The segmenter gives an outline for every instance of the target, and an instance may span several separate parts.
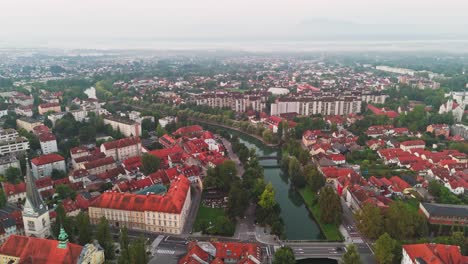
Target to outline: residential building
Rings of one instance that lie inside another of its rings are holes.
[[[408,244],[402,246],[402,259],[401,264],[427,264],[432,263],[437,264],[464,264],[468,263],[468,256],[463,256],[460,251],[460,247],[455,245],[433,244],[426,243],[424,244]]]
[[[31,117],[33,116],[33,112],[32,107],[31,105],[25,106],[19,105],[15,107],[15,113],[18,115],[27,117]]]
[[[462,225],[460,226],[468,225],[468,205],[451,205],[447,204],[425,203],[420,203],[419,211],[425,215],[428,220],[429,224],[442,225]]]
[[[422,140],[411,140],[409,141],[405,141],[400,143],[400,148],[404,151],[409,151],[415,149],[424,149],[425,147],[425,142]]]
[[[270,115],[274,115],[278,116],[287,113],[297,113],[300,115],[313,115],[320,114],[325,116],[332,115],[347,115],[353,113],[361,113],[361,98],[356,96],[347,96],[337,95],[336,97],[326,96],[318,96],[310,97],[312,96],[296,97],[278,98],[275,103],[271,103],[271,110]]]
[[[36,186],[35,181],[32,176],[30,167],[28,159],[26,162],[26,174],[25,178],[26,188],[26,201],[23,210],[22,214],[25,232],[26,236],[33,236],[39,238],[45,238],[51,235],[50,231],[51,225],[48,207],[43,201]]]
[[[104,249],[96,242],[87,244],[84,246],[68,242],[68,236],[62,227],[58,239],[58,240],[47,239],[43,238],[14,235],[10,236],[8,239],[0,249],[0,263],[37,263],[60,264],[66,263],[87,264],[101,264],[105,262]]]
[[[58,150],[56,138],[53,133],[44,133],[39,135],[39,139],[41,148],[43,154],[48,154],[56,152],[58,152]]]
[[[432,124],[428,126],[427,125],[426,132],[433,133],[434,133],[435,136],[443,136],[446,138],[448,138],[450,134],[450,127],[446,124]]]
[[[5,129],[0,128],[0,141],[7,141],[12,140],[18,137],[19,136],[18,132],[14,129],[9,128]]]
[[[8,114],[8,109],[0,109],[0,118],[4,116],[7,116]]]
[[[67,114],[69,113],[73,116],[75,120],[79,122],[83,122],[87,117],[88,115],[88,111],[82,109],[78,109],[76,110],[72,110],[65,112],[60,112],[50,113],[52,114],[48,115],[48,118],[52,123],[55,127],[56,122],[61,119]]]
[[[38,113],[41,115],[43,115],[48,112],[60,112],[61,110],[60,104],[58,103],[43,103],[45,104],[40,104],[38,107]]]
[[[104,119],[104,124],[109,124],[114,130],[119,131],[125,136],[128,137],[137,136],[141,136],[141,124],[137,122],[126,119],[118,118],[110,116],[105,116]]]
[[[379,65],[381,66],[376,66],[376,69],[382,71],[399,74],[404,75],[414,76],[415,72],[414,70],[409,69],[392,67],[383,65]]]
[[[364,94],[363,92],[362,97],[362,101],[367,103],[378,104],[384,104],[386,100],[389,96],[387,95],[382,94],[378,93],[368,93]]]
[[[16,123],[18,128],[22,128],[29,132],[33,132],[33,128],[40,125],[44,125],[39,121],[31,118],[25,117],[21,117],[16,120]]]
[[[5,175],[6,170],[11,167],[20,168],[20,163],[18,159],[15,156],[11,155],[8,155],[0,157],[0,173],[1,175]]]
[[[210,93],[205,93],[197,96],[195,100],[197,105],[206,105],[213,108],[229,108],[234,111],[239,112],[245,112],[248,110],[252,110],[260,112],[266,108],[267,97],[265,94],[257,93],[250,93],[228,92],[214,92]]]
[[[103,173],[112,169],[116,168],[117,166],[113,157],[109,155],[109,157],[100,158],[95,160],[90,161],[86,163],[83,165],[83,169],[87,170],[89,174],[98,174]]]
[[[19,105],[26,106],[33,105],[34,103],[34,99],[33,97],[19,92],[15,92],[15,93],[10,99],[11,102]]]
[[[119,227],[125,226],[130,229],[143,230],[149,232],[159,232],[177,234],[181,233],[186,221],[191,203],[190,192],[190,182],[185,176],[180,175],[172,182],[168,192],[164,195],[149,194],[145,195],[128,193],[112,192],[106,192],[94,200],[88,209],[91,222],[96,225],[101,217],[105,217],[112,226]]]
[[[15,220],[10,217],[6,217],[8,218],[1,218],[0,221],[0,245],[2,245],[8,238],[10,236],[17,233],[16,222]]]
[[[38,179],[47,176],[51,176],[53,169],[61,171],[66,172],[66,169],[65,160],[61,155],[53,153],[49,154],[47,154],[36,157],[31,160],[32,167],[32,171],[35,178]]]
[[[165,128],[167,124],[176,122],[177,118],[173,116],[167,116],[163,118],[160,118],[158,121],[158,123],[162,126],[160,127]]]
[[[468,140],[468,127],[467,125],[459,124],[454,124],[456,125],[452,125],[450,129],[453,136],[457,136],[457,135],[461,137],[466,140]]]
[[[449,113],[451,112],[453,116],[455,121],[460,122],[461,122],[462,119],[464,114],[465,107],[467,104],[466,100],[463,100],[462,103],[458,103],[458,101],[454,101],[453,99],[449,99],[446,103],[441,105],[439,109],[439,114]],[[468,94],[467,97],[468,99]]]
[[[142,148],[140,139],[137,137],[128,137],[130,138],[125,138],[101,144],[100,151],[108,157],[113,156],[114,160],[121,161],[131,157],[140,156],[142,152],[141,149]]]
[[[0,155],[13,154],[15,154],[19,152],[23,152],[29,149],[29,141],[24,137],[19,136],[15,138],[10,140],[4,140],[0,141]]]

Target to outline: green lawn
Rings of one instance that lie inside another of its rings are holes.
[[[206,207],[202,205],[200,205],[195,222],[193,228],[195,233],[196,232],[202,231],[200,229],[202,223],[206,221],[215,221],[213,220],[220,216],[225,216],[225,213],[223,209]]]
[[[319,225],[326,239],[330,241],[342,241],[343,239],[338,227],[332,224],[326,224],[321,222],[320,219],[320,209],[317,203],[313,205],[313,202],[315,199],[316,194],[312,192],[309,188],[304,188],[299,191],[299,192],[302,196],[304,200],[306,205],[312,213],[316,221]]]

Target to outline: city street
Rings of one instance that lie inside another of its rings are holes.
[[[233,152],[232,148],[232,144],[226,139],[222,137],[219,137],[222,141],[223,144],[226,149],[227,154],[230,160],[235,161],[238,174],[239,178],[240,176],[241,178],[244,173],[244,168],[239,159],[237,155]]]

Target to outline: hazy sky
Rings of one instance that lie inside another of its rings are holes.
[[[72,41],[76,40],[115,41],[133,39],[190,39],[199,38],[203,39],[268,38],[283,38],[300,35],[311,29],[315,32],[325,31],[322,25],[328,21],[340,29],[340,23],[353,23],[352,28],[358,30],[364,24],[391,24],[436,25],[441,31],[448,30],[454,25],[466,30],[462,25],[468,25],[468,0],[293,0],[0,0],[0,42],[12,44],[19,43],[31,43],[47,41]]]

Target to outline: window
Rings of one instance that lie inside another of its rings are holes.
[[[29,220],[28,223],[28,229],[31,231],[35,231],[35,226],[34,221]]]

